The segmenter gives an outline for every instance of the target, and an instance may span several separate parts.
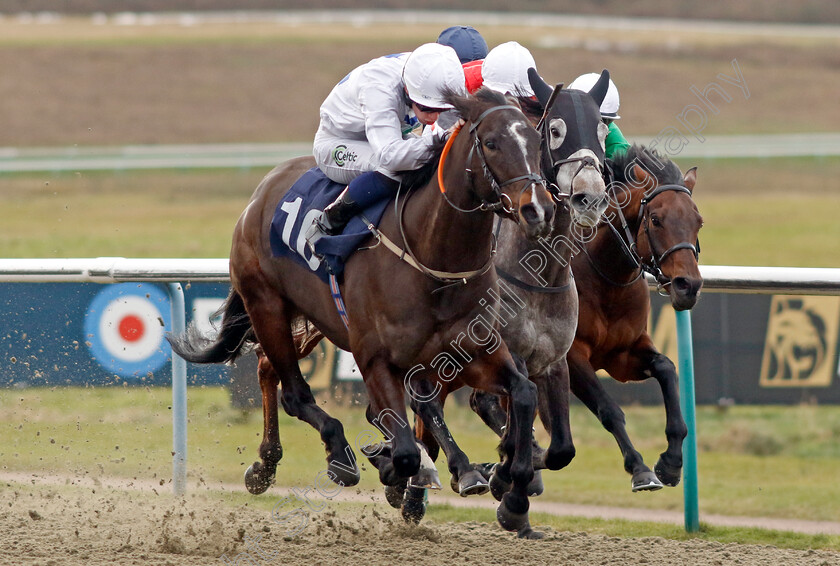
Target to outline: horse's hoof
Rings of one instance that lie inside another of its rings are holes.
[[[403,520],[407,523],[418,524],[424,517],[426,510],[426,490],[418,488],[409,488],[405,490],[401,508],[401,513]]]
[[[457,486],[457,491],[463,498],[471,495],[482,495],[488,492],[490,488],[489,483],[482,475],[482,474],[474,469],[463,474],[459,479]]]
[[[396,509],[400,509],[402,505],[404,494],[406,488],[405,484],[401,485],[389,486],[384,486],[384,491],[386,499],[390,506]]]
[[[351,466],[345,464],[337,465],[335,460],[328,460],[328,464],[327,468],[328,472],[328,477],[336,484],[343,487],[358,485],[361,476],[358,467],[354,462],[352,467],[356,470],[350,470]]]
[[[654,469],[656,476],[661,482],[663,484],[670,487],[675,487],[680,484],[681,476],[681,467],[671,466],[665,463],[661,456]]]
[[[534,476],[527,486],[527,492],[529,497],[533,496],[537,496],[541,495],[544,491],[544,484],[542,478],[541,470],[534,470]]]
[[[408,487],[439,490],[441,486],[439,475],[436,469],[422,468],[422,466],[417,474],[408,479]]]
[[[522,538],[532,540],[537,540],[544,539],[546,535],[542,532],[533,530],[529,524],[528,524],[517,532],[518,538]]]
[[[501,478],[497,468],[495,469],[490,478],[489,483],[490,490],[494,498],[498,501],[502,501],[504,494],[510,491],[511,483],[506,481]]]
[[[505,530],[518,533],[530,527],[529,523],[527,499],[525,499],[525,505],[523,510],[518,512],[515,508],[512,509],[510,503],[512,499],[509,495],[503,498],[497,510],[497,519],[499,523]]]
[[[635,474],[632,478],[631,483],[632,490],[633,492],[646,491],[655,491],[663,488],[663,485],[654,472],[649,470]]]
[[[258,495],[264,493],[274,481],[274,477],[262,477],[261,471],[263,470],[262,464],[258,462],[255,462],[245,470],[244,479],[246,488],[251,494]]]

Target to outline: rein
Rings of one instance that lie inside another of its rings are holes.
[[[501,188],[519,181],[530,180],[531,183],[522,188],[522,192],[537,184],[545,185],[545,180],[540,176],[535,174],[521,175],[499,183],[487,164],[476,129],[486,116],[495,111],[507,109],[519,110],[515,107],[508,105],[493,106],[484,111],[469,128],[469,132],[473,137],[473,144],[468,155],[467,164],[472,161],[474,153],[478,154],[485,176],[498,199],[495,203],[482,200],[480,205],[472,209],[463,209],[454,204],[448,197],[443,179],[443,169],[455,138],[462,131],[462,125],[457,126],[448,139],[440,156],[437,175],[440,190],[448,205],[457,211],[465,213],[493,211],[497,213],[501,212],[518,222],[511,198],[502,192]],[[431,269],[418,260],[408,243],[403,218],[408,196],[400,203],[399,188],[395,200],[396,214],[404,248],[399,247],[366,218],[361,216],[367,225],[368,230],[392,253],[428,277],[446,285],[434,291],[439,292],[452,285],[466,285],[470,280],[483,275],[490,270],[496,251],[496,235],[493,235],[490,253],[483,266],[475,270],[459,272],[450,272]],[[466,168],[466,183],[473,184],[471,169]]]
[[[680,242],[669,248],[657,256],[654,244],[650,237],[649,228],[645,212],[647,205],[657,196],[668,191],[683,192],[691,198],[691,191],[682,185],[669,184],[659,186],[650,193],[641,199],[639,211],[637,217],[637,224],[643,228],[650,246],[651,258],[649,263],[645,262],[638,252],[636,239],[629,228],[629,224],[620,205],[617,210],[624,236],[611,223],[607,223],[608,227],[622,245],[622,251],[625,255],[634,265],[634,269],[639,269],[638,273],[631,281],[624,283],[615,282],[603,273],[597,266],[584,245],[583,251],[596,273],[611,284],[620,287],[630,286],[640,279],[645,271],[654,277],[660,289],[670,284],[670,280],[661,270],[661,266],[665,259],[673,253],[682,249],[688,249],[692,251],[696,259],[699,259],[700,248],[698,239],[696,245],[688,242]]]
[[[496,271],[498,276],[506,281],[519,288],[529,292],[548,294],[555,294],[567,291],[571,285],[571,280],[574,276],[570,268],[568,271],[570,281],[564,285],[558,286],[539,286],[530,284],[523,281],[496,265]],[[496,228],[494,232],[494,240],[497,241],[501,228],[502,219],[497,219]]]
[[[487,164],[485,155],[481,147],[481,141],[476,131],[481,122],[491,113],[500,110],[511,109],[519,111],[516,107],[509,105],[498,105],[485,110],[470,126],[469,132],[473,140],[466,162],[468,165],[472,162],[474,154],[478,154],[484,175],[497,198],[497,202],[490,202],[483,200],[477,207],[470,209],[463,209],[454,204],[448,197],[443,178],[444,165],[455,138],[461,130],[461,125],[457,126],[447,141],[441,154],[437,175],[440,191],[449,205],[454,209],[460,212],[466,213],[492,211],[496,213],[500,211],[518,223],[513,204],[509,196],[501,192],[502,188],[519,181],[528,180],[532,182],[525,186],[520,193],[535,185],[546,185],[545,180],[539,175],[532,173],[515,177],[499,183]],[[472,177],[473,171],[467,166],[465,173],[467,182],[472,184]]]

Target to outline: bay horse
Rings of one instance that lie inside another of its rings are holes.
[[[540,104],[543,175],[552,180],[557,209],[550,234],[537,242],[524,238],[514,223],[500,220],[497,226],[499,248],[494,263],[506,291],[498,310],[486,312],[501,323],[500,331],[518,366],[538,386],[539,414],[545,427],[551,434],[551,444],[545,452],[535,445],[534,468],[557,470],[567,466],[575,454],[569,422],[569,377],[566,356],[574,338],[578,317],[578,299],[570,265],[574,243],[573,224],[594,229],[607,206],[607,196],[603,173],[607,127],[601,120],[599,108],[609,83],[609,74],[606,70],[590,93],[552,88],[533,72],[531,82]],[[457,446],[443,423],[443,404],[450,393],[465,384],[454,378],[437,388],[437,397],[434,401],[411,404],[420,419],[415,424],[415,432],[429,450],[432,459],[436,459],[439,446],[446,453],[452,489],[463,496],[485,492],[483,477]],[[471,406],[500,437],[509,425],[506,412],[495,395],[473,391]],[[409,486],[403,497],[400,489],[385,489],[390,503],[403,505],[403,514],[417,521],[423,512],[424,489]],[[509,487],[510,478],[499,470],[490,477],[489,486],[499,500]]]
[[[692,196],[696,181],[696,168],[691,168],[683,175],[675,164],[652,150],[633,145],[626,153],[616,158],[610,167],[615,179],[610,183],[611,205],[605,217],[609,219],[573,259],[572,266],[579,296],[580,314],[576,336],[568,355],[571,390],[599,419],[606,430],[614,435],[623,456],[625,469],[631,476],[632,491],[654,490],[679,484],[682,467],[682,442],[688,432],[679,405],[678,376],[673,362],[657,350],[649,336],[647,326],[650,310],[650,292],[643,273],[652,273],[662,290],[667,290],[673,309],[686,311],[695,305],[703,283],[698,266],[699,248],[698,234],[703,222]],[[618,404],[608,395],[596,373],[601,368],[620,383],[655,378],[662,391],[665,406],[667,447],[652,472],[631,442],[625,428],[625,416]]]
[[[539,135],[518,107],[486,88],[471,96],[446,95],[467,124],[449,139],[447,160],[438,167],[438,174],[384,215],[376,236],[347,260],[340,291],[346,305],[347,327],[336,309],[330,289],[315,274],[290,259],[273,257],[269,242],[270,222],[280,200],[298,177],[315,164],[311,158],[296,158],[277,167],[262,180],[235,227],[230,257],[231,291],[224,305],[219,335],[211,341],[202,339],[194,326],[184,337],[170,339],[175,352],[193,363],[232,362],[248,343],[258,343],[265,357],[258,367],[265,426],[259,457],[246,474],[246,487],[255,494],[265,491],[273,480],[282,452],[277,421],[278,383],[284,410],[319,430],[327,452],[328,478],[341,485],[354,485],[360,480],[354,454],[347,442],[341,423],[318,406],[296,362],[302,353],[291,326],[304,318],[338,347],[352,352],[365,382],[369,400],[367,418],[391,439],[390,466],[397,478],[412,477],[420,468],[421,453],[406,418],[404,381],[416,369],[433,367],[443,353],[468,360],[458,375],[473,388],[511,397],[511,424],[500,446],[513,484],[496,513],[503,528],[518,532],[529,530],[527,485],[532,480],[531,426],[536,410],[536,387],[518,371],[505,343],[474,339],[477,320],[483,320],[484,305],[495,303],[499,288],[492,264],[494,211],[516,220],[521,230],[533,239],[547,234],[555,207],[540,174]],[[384,243],[386,238],[403,243],[403,251],[391,251]],[[496,332],[497,322],[488,326],[488,338]]]

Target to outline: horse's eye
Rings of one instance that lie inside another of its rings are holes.
[[[661,226],[661,223],[657,216],[651,216],[651,222],[653,225],[658,227]]]
[[[552,137],[560,137],[561,135],[560,131],[556,128],[551,128],[550,132]]]
[[[496,148],[497,147],[495,142],[491,140],[489,140],[484,143],[485,147],[491,150],[495,150]]]

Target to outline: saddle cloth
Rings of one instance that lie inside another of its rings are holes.
[[[371,233],[366,224],[358,215],[347,224],[342,234],[334,236],[324,236],[316,244],[317,255],[313,255],[304,237],[308,228],[326,207],[337,198],[346,185],[329,180],[319,168],[315,167],[303,174],[289,190],[277,206],[271,223],[270,244],[274,257],[287,257],[315,272],[322,281],[329,283],[330,273],[340,279],[347,259]],[[362,214],[377,227],[390,200],[385,198],[365,208]]]

